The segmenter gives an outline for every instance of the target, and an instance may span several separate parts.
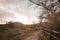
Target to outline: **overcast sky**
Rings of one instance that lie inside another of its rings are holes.
[[[26,24],[28,24],[28,22],[32,23],[32,22],[38,23],[39,21],[38,17],[40,13],[42,12],[42,9],[41,9],[42,7],[37,7],[38,6],[30,2],[29,2],[29,0],[0,0],[0,22],[5,22],[6,20],[8,23],[10,21],[22,22],[23,23],[25,22]],[[37,7],[37,8],[36,7]],[[39,13],[40,12],[40,13]],[[27,23],[26,22],[27,22]]]

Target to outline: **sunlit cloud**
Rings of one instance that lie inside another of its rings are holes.
[[[7,21],[7,22],[11,21],[15,22],[13,21],[18,22],[20,22],[24,24],[28,24],[39,23],[39,18],[38,17],[41,12],[42,13],[42,11],[41,10],[43,9],[40,9],[41,7],[37,7],[37,5],[35,5],[31,3],[27,0],[19,0],[21,1],[17,0],[13,1],[12,0],[8,2],[9,1],[4,0],[6,1],[2,1],[0,4],[0,9],[1,11],[0,12],[3,12],[1,13],[0,14],[3,14],[1,15],[5,17],[2,17],[0,16],[1,19],[0,20]],[[36,6],[37,8],[35,8]],[[15,2],[16,1],[18,2]],[[39,12],[40,12],[40,13],[39,13]]]

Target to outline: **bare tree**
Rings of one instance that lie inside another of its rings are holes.
[[[59,13],[60,14],[59,10],[60,10],[59,8],[60,8],[60,0],[30,0],[31,3],[35,4],[35,5],[37,5],[37,6],[42,6],[43,7],[45,11],[39,17],[41,19],[41,22],[40,23],[42,23],[42,21],[43,19],[46,19],[45,21],[47,20],[47,25],[44,25],[44,26],[47,26],[48,25],[50,30],[50,36],[52,33],[51,30],[55,30],[57,28],[57,21],[58,21],[58,19],[60,19],[60,18],[56,16]],[[51,37],[50,37],[50,40],[52,40]],[[44,27],[44,31],[46,27]],[[42,11],[43,11],[43,10]],[[45,15],[45,16],[44,15]],[[60,21],[60,20],[59,21]],[[46,24],[46,23],[45,23]],[[49,24],[49,25],[48,24]],[[54,29],[55,28],[55,29]]]

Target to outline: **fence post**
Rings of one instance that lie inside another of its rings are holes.
[[[50,28],[50,40],[52,40],[52,35],[51,37],[52,34],[52,30],[51,32],[52,28]]]

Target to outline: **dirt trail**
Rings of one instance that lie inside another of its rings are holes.
[[[35,31],[31,33],[29,33],[25,36],[24,36],[22,40],[39,40],[38,34],[39,36],[40,31]]]

